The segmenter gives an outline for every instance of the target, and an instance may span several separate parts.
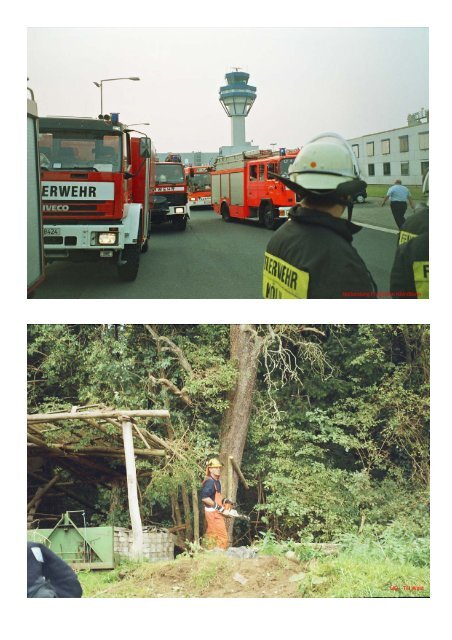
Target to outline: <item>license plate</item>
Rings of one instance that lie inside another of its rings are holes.
[[[44,227],[43,231],[43,235],[46,236],[60,236],[61,234],[61,229],[56,227]]]

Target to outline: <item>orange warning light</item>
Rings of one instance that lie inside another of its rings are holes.
[[[311,168],[315,168],[317,165],[318,164],[314,161],[313,160],[310,164]]]

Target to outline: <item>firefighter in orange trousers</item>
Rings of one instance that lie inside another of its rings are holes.
[[[201,499],[204,505],[206,522],[207,526],[205,536],[209,547],[218,547],[222,549],[227,549],[229,545],[225,517],[233,503],[228,499],[224,499],[221,493],[220,473],[222,465],[217,458],[213,458],[207,462],[206,477],[202,484],[201,495]]]

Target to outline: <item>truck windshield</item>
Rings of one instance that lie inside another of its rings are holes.
[[[211,186],[211,177],[210,173],[195,173],[193,177],[189,176],[189,186],[191,191],[193,192],[210,190]]]
[[[280,161],[280,169],[279,173],[282,177],[287,178],[289,178],[289,168],[296,158],[292,157],[290,158],[285,158]]]
[[[174,184],[175,183],[184,183],[184,175],[183,166],[178,164],[165,164],[157,163],[155,171],[155,179],[157,184],[168,183]]]
[[[65,169],[82,169],[93,168],[98,171],[113,172],[121,171],[121,135],[105,134],[101,132],[81,132],[59,131],[47,132],[41,131],[39,137],[40,164],[42,169],[54,170]]]

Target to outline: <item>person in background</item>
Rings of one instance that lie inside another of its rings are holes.
[[[425,204],[420,206],[418,211],[404,223],[400,231],[399,242],[396,252],[390,278],[391,297],[396,298],[429,299],[429,200]],[[428,171],[423,184],[423,194],[429,194],[429,173]]]
[[[265,253],[263,277],[263,298],[337,298],[376,297],[377,287],[363,260],[352,245],[353,236],[362,228],[351,223],[353,196],[361,192],[367,184],[362,180],[355,156],[348,142],[336,134],[328,133],[316,137],[301,149],[289,170],[290,180],[272,173],[272,175],[303,198],[299,204],[292,208],[289,214],[290,219],[273,234]],[[346,208],[348,209],[348,220],[340,219]]]
[[[78,598],[82,596],[82,588],[78,579],[74,571],[58,556],[43,544],[32,542],[27,542],[27,598]]]
[[[220,474],[222,465],[218,459],[214,458],[208,461],[206,471],[206,477],[202,484],[201,497],[205,509],[206,527],[205,539],[208,547],[217,547],[221,549],[227,549],[229,545],[228,536],[226,526],[225,517],[233,502],[222,497],[221,490]]]
[[[412,209],[414,212],[414,206],[409,189],[402,184],[400,179],[396,179],[394,184],[389,189],[381,205],[383,207],[389,198],[391,211],[398,228],[401,229],[405,221],[405,215],[407,208],[407,201],[409,202]]]

